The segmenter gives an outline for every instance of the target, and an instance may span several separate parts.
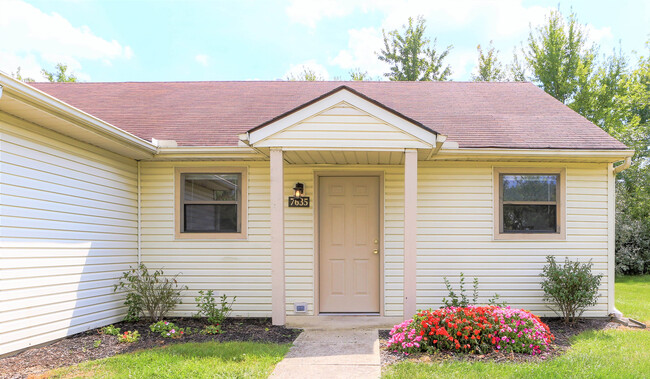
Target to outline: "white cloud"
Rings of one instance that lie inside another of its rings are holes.
[[[124,46],[115,40],[107,40],[96,35],[86,26],[75,27],[67,19],[56,13],[47,14],[35,7],[21,0],[3,0],[0,6],[0,36],[4,36],[0,45],[0,69],[6,72],[15,72],[16,68],[20,65],[23,76],[28,76],[38,80],[42,79],[40,72],[41,66],[51,70],[56,63],[65,63],[81,79],[88,80],[89,76],[81,71],[83,61],[99,61],[109,65],[116,59],[131,59],[134,51],[128,46]]]
[[[289,70],[286,71],[284,75],[281,79],[286,79],[289,77],[298,77],[307,69],[313,71],[316,75],[316,76],[325,80],[329,80],[329,74],[327,70],[323,65],[318,63],[314,59],[290,66]]]
[[[375,28],[363,28],[361,29],[352,29],[348,31],[349,36],[348,49],[342,50],[333,58],[329,60],[329,64],[337,66],[349,70],[359,68],[367,72],[372,77],[380,76],[388,70],[387,63],[379,61],[377,55],[383,47],[383,38],[380,30]]]
[[[351,1],[329,0],[292,0],[290,4],[286,9],[286,13],[293,22],[299,23],[314,28],[317,22],[324,18],[336,18],[348,15],[353,12],[360,2]]]
[[[205,67],[207,67],[209,63],[209,59],[208,55],[204,54],[197,54],[195,57],[196,62]]]

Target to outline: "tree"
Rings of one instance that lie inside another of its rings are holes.
[[[371,80],[371,78],[367,71],[363,71],[359,68],[356,68],[349,71],[350,79],[353,81],[364,81]]]
[[[594,60],[596,52],[596,46],[587,46],[586,28],[578,22],[574,12],[569,16],[565,22],[562,14],[558,11],[552,11],[546,20],[546,24],[529,32],[528,42],[524,52],[525,59],[532,74],[532,79],[545,91],[563,103],[568,105],[581,96],[581,91],[589,91],[589,86],[594,67]]]
[[[478,57],[477,75],[472,74],[472,81],[503,81],[505,78],[505,74],[502,65],[497,56],[498,52],[493,45],[493,41],[490,41],[490,45],[487,54],[483,52],[481,45],[477,45]]]
[[[387,35],[383,29],[384,47],[378,55],[378,59],[390,65],[390,73],[383,74],[392,81],[439,81],[446,80],[451,74],[450,66],[443,63],[452,48],[451,44],[441,52],[436,51],[437,38],[430,47],[430,40],[424,34],[426,28],[424,17],[418,16],[415,26],[413,18],[408,18],[408,26],[404,26],[403,35],[397,30],[390,31]]]
[[[44,69],[41,70],[42,75],[50,82],[77,82],[77,77],[73,74],[67,72],[68,66],[62,63],[58,63],[55,67],[55,71],[51,72]]]
[[[525,64],[519,57],[515,48],[513,52],[513,58],[511,63],[507,66],[508,74],[508,80],[513,81],[522,82],[527,80],[527,76]]]
[[[11,73],[11,76],[17,80],[25,82],[34,82],[34,79],[27,77],[22,77],[21,70],[21,66],[17,67],[16,73]]]
[[[301,73],[295,74],[289,74],[286,80],[293,81],[322,81],[325,79],[320,76],[312,69],[303,65]]]

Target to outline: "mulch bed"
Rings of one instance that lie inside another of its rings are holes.
[[[400,361],[427,362],[462,361],[483,361],[506,362],[537,362],[544,361],[563,354],[570,348],[570,338],[585,331],[594,330],[614,329],[620,326],[618,324],[611,322],[607,319],[583,319],[578,321],[574,324],[565,324],[561,319],[555,318],[542,319],[549,327],[555,338],[555,344],[546,352],[536,356],[518,353],[510,353],[494,352],[482,355],[472,354],[459,354],[452,352],[441,352],[433,355],[427,354],[414,354],[407,356],[401,353],[390,352],[386,347],[389,337],[389,330],[380,330],[379,334],[381,350],[381,362],[383,367]]]
[[[24,378],[51,370],[55,368],[77,364],[86,361],[104,358],[122,353],[179,343],[217,341],[221,342],[234,341],[246,341],[284,344],[293,342],[300,333],[300,329],[290,329],[280,326],[272,326],[270,319],[227,319],[222,326],[224,333],[217,335],[205,335],[197,333],[187,335],[180,339],[163,338],[157,333],[152,333],[149,328],[151,322],[143,321],[132,323],[121,322],[114,325],[124,331],[137,331],[141,334],[139,341],[134,343],[119,343],[116,336],[104,335],[100,334],[100,329],[96,329],[74,335],[51,344],[26,350],[16,355],[0,359],[0,378]],[[174,322],[177,326],[185,328],[189,327],[201,329],[207,324],[204,320],[191,318],[176,318],[167,320]],[[99,339],[99,346],[95,347]]]

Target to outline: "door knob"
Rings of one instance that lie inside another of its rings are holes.
[[[373,252],[373,254],[378,254],[378,249],[374,249]]]

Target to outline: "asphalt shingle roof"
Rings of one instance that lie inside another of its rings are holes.
[[[131,82],[99,83],[29,83],[34,87],[99,118],[144,139],[176,140],[179,146],[238,146],[238,135],[341,86],[345,85],[433,130],[448,136],[448,140],[458,142],[461,148],[573,149],[626,149],[626,146],[531,83],[439,82],[329,82],[244,81],[240,82]]]

